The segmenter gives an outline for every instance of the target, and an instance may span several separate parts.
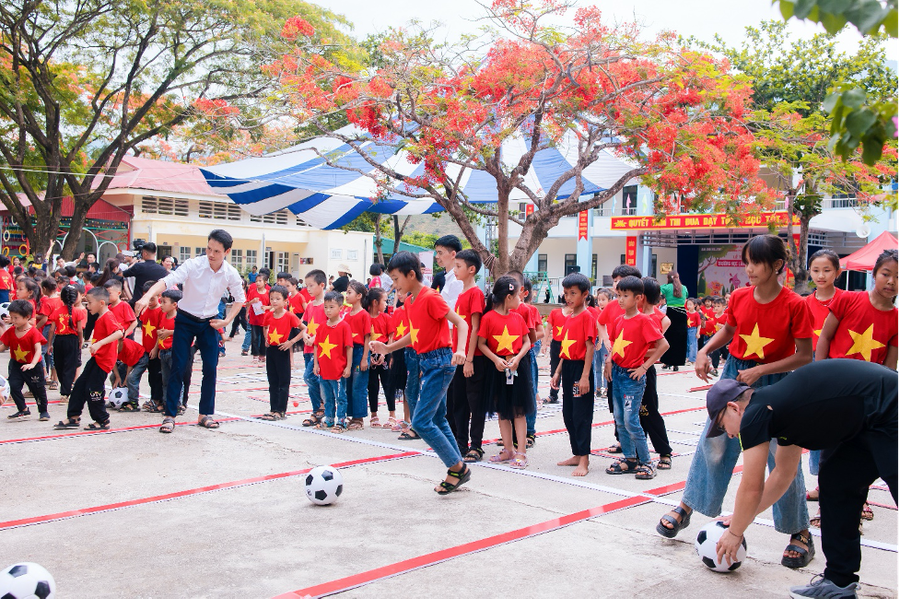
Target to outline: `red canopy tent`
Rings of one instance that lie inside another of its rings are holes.
[[[871,271],[874,267],[876,260],[884,250],[898,250],[898,239],[889,232],[885,231],[874,240],[859,250],[841,259],[840,264],[842,269],[858,271]]]

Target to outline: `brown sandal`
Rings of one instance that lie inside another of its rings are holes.
[[[218,422],[208,415],[202,415],[197,424],[203,428],[212,429],[216,429],[220,426]]]
[[[159,432],[164,433],[173,433],[175,426],[175,422],[174,418],[166,417],[163,421],[159,429]]]
[[[364,423],[363,419],[359,418],[352,418],[350,422],[347,427],[347,431],[356,431],[364,429]]]

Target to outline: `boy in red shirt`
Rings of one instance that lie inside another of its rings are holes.
[[[0,256],[0,303],[6,303],[10,301],[10,293],[15,290],[15,284],[11,273],[9,269],[10,265],[9,257],[4,256]]]
[[[403,251],[394,254],[388,266],[388,271],[399,293],[410,294],[405,304],[410,326],[410,333],[388,345],[381,342],[370,342],[371,351],[386,354],[411,344],[417,355],[421,381],[420,391],[415,406],[411,406],[413,429],[427,442],[448,468],[446,478],[434,489],[439,495],[447,495],[471,479],[471,472],[464,462],[446,417],[446,393],[457,366],[465,364],[466,354],[463,350],[469,338],[468,323],[449,308],[446,301],[435,291],[423,285],[419,258],[411,253]],[[451,351],[449,322],[457,328],[457,352]]]
[[[265,343],[263,322],[266,311],[269,305],[269,288],[268,281],[271,272],[266,268],[261,268],[253,284],[248,289],[246,295],[248,311],[247,316],[251,334],[251,356],[256,359],[258,367],[264,365],[265,359]]]
[[[163,396],[161,367],[158,355],[153,353],[158,344],[159,317],[161,313],[158,295],[149,299],[148,307],[142,312],[140,319],[141,341],[145,354],[131,369],[126,378],[126,383],[128,388],[129,404],[137,406],[139,399],[139,392],[140,380],[145,371],[148,373],[148,382],[150,387],[151,397],[142,407],[145,411],[158,412],[156,406],[161,405]],[[146,281],[141,292],[146,293],[154,285],[156,281]]]
[[[571,311],[567,305],[562,308],[553,309],[547,319],[547,326],[550,331],[551,342],[549,346],[544,346],[549,348],[550,358],[550,372],[555,373],[560,361],[560,344],[563,337],[562,331],[563,326]],[[554,404],[558,404],[558,399],[559,389],[551,387],[547,403]]]
[[[651,461],[645,433],[640,422],[640,410],[646,385],[646,375],[650,368],[668,349],[669,345],[653,318],[641,313],[637,307],[643,299],[644,286],[641,280],[636,277],[625,277],[617,283],[618,302],[625,313],[616,320],[609,332],[612,340],[611,357],[604,370],[607,380],[613,381],[613,398],[615,420],[624,457],[607,468],[607,474],[634,474],[637,479],[646,480],[656,477],[656,470]],[[655,342],[655,350],[650,351],[650,345]]]
[[[122,339],[118,341],[117,360],[126,367],[125,377],[121,379],[121,374],[118,368],[114,369],[111,376],[113,388],[128,387],[129,395],[128,400],[119,409],[120,412],[139,412],[138,397],[136,392],[134,398],[131,397],[131,385],[125,382],[130,382],[134,367],[143,360],[146,365],[147,355],[142,344],[130,339]],[[139,376],[137,382],[139,385]]]
[[[319,380],[325,403],[325,419],[316,426],[320,428],[331,428],[332,432],[341,433],[347,428],[346,415],[347,408],[346,379],[350,377],[353,352],[352,332],[350,326],[339,317],[343,303],[343,296],[336,292],[330,292],[325,295],[322,306],[327,320],[319,324],[315,335],[314,358],[314,373]]]
[[[712,299],[713,311],[712,315],[707,318],[707,326],[711,332],[709,336],[711,337],[727,323],[727,316],[726,311],[727,307],[727,303],[725,299],[721,297],[715,297]],[[712,376],[718,376],[718,369],[721,358],[727,359],[728,355],[728,349],[726,345],[708,354],[713,366]]]
[[[56,279],[49,277],[42,280],[40,286],[42,294],[40,305],[36,318],[36,326],[45,339],[50,337],[50,316],[63,305],[60,299]],[[49,342],[42,345],[42,357],[45,367],[50,378],[47,388],[51,390],[58,390],[57,374]]]
[[[159,301],[159,309],[155,321],[157,342],[156,346],[151,352],[151,359],[155,358],[159,360],[161,373],[162,394],[161,401],[145,408],[147,411],[159,413],[165,412],[168,384],[170,376],[172,363],[172,344],[178,303],[182,297],[182,292],[177,289],[168,289],[161,294]],[[188,368],[185,373],[185,379],[192,369]],[[185,384],[184,389],[188,388],[190,384]]]
[[[28,387],[36,401],[41,421],[49,420],[44,373],[39,365],[41,358],[41,346],[47,342],[38,329],[30,324],[33,313],[33,306],[26,300],[14,300],[8,307],[10,325],[4,325],[5,329],[0,339],[0,351],[10,349],[10,358],[8,368],[8,381],[11,395],[17,407],[17,412],[8,416],[8,421],[17,420],[30,416],[30,411],[26,404],[22,390],[23,384]]]
[[[267,354],[266,368],[269,385],[270,405],[270,412],[263,415],[262,419],[271,421],[284,419],[286,415],[291,375],[292,346],[302,338],[302,324],[296,315],[287,311],[288,299],[288,291],[284,286],[276,285],[270,289],[270,303],[272,310],[266,313],[264,321],[266,336]]]
[[[137,320],[131,306],[126,302],[121,300],[122,286],[121,282],[115,279],[111,279],[103,285],[107,289],[109,297],[108,309],[112,314],[115,319],[122,326],[125,338],[132,338],[133,333],[137,325]]]
[[[559,364],[551,379],[551,388],[559,388],[562,384],[563,394],[563,419],[569,435],[572,457],[557,464],[561,466],[574,466],[573,476],[585,476],[588,472],[591,447],[591,432],[594,398],[592,367],[597,331],[596,321],[586,308],[585,301],[590,293],[590,281],[582,273],[572,273],[562,280],[566,305],[573,311],[563,325]]]
[[[80,426],[81,415],[86,401],[93,422],[86,426],[85,430],[109,430],[110,426],[108,414],[105,407],[105,379],[116,363],[116,342],[124,337],[122,328],[107,307],[110,295],[105,287],[95,287],[87,295],[87,306],[89,311],[98,316],[93,331],[89,347],[91,357],[85,365],[81,374],[75,382],[67,409],[67,419],[54,426],[56,430],[74,429]]]
[[[306,328],[303,334],[304,347],[303,348],[305,364],[304,378],[312,406],[313,414],[303,421],[302,425],[307,427],[319,424],[325,416],[322,400],[321,389],[318,376],[315,372],[314,351],[315,353],[314,343],[319,326],[323,326],[327,318],[324,311],[323,302],[327,281],[327,277],[323,271],[317,269],[309,272],[305,278],[305,290],[311,298],[307,304],[303,314],[302,321]]]

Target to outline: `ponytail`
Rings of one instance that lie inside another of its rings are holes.
[[[486,300],[485,312],[496,309],[499,306],[504,305],[505,301],[508,296],[518,294],[520,286],[517,280],[513,277],[503,275],[495,283],[491,293],[487,295]]]
[[[680,280],[680,277],[677,271],[670,271],[667,276],[668,282],[673,285],[673,296],[680,299],[683,295],[683,286]]]
[[[385,297],[385,290],[379,287],[374,287],[376,288],[369,289],[361,300],[361,304],[364,310],[370,312],[371,306]]]
[[[67,308],[69,317],[69,322],[68,327],[74,331],[75,327],[73,317],[73,307],[77,301],[78,295],[78,291],[76,287],[69,284],[60,291],[60,299]]]

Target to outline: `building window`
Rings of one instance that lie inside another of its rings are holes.
[[[343,258],[343,250],[339,248],[332,248],[330,254],[330,258],[333,260],[339,260]]]
[[[205,254],[205,248],[199,247],[195,247],[195,257],[197,257]]]
[[[182,263],[190,259],[191,259],[191,247],[179,247],[179,263]]]
[[[577,259],[577,254],[565,254],[564,270],[565,276],[574,272],[578,272]]]
[[[181,199],[142,197],[141,202],[141,212],[149,214],[156,214],[188,217],[188,213],[189,205],[187,200]]]
[[[358,250],[348,250],[347,256],[347,260],[354,261],[358,260]]]
[[[246,266],[249,268],[257,265],[257,250],[246,250]]]
[[[289,212],[286,210],[282,210],[282,211],[259,216],[251,216],[249,221],[259,223],[274,224],[287,225],[288,223]]]
[[[637,215],[638,193],[638,186],[634,185],[623,187],[622,193],[621,212],[622,215]]]
[[[231,263],[235,268],[240,269],[243,267],[243,250],[237,249],[232,249],[231,256]]]
[[[289,254],[286,252],[276,252],[276,272],[289,272]]]
[[[206,218],[223,220],[240,221],[242,217],[240,205],[207,201],[200,201],[198,205],[198,216],[201,218]]]
[[[548,269],[547,267],[548,259],[548,254],[538,254],[538,271],[541,272],[546,273]]]

